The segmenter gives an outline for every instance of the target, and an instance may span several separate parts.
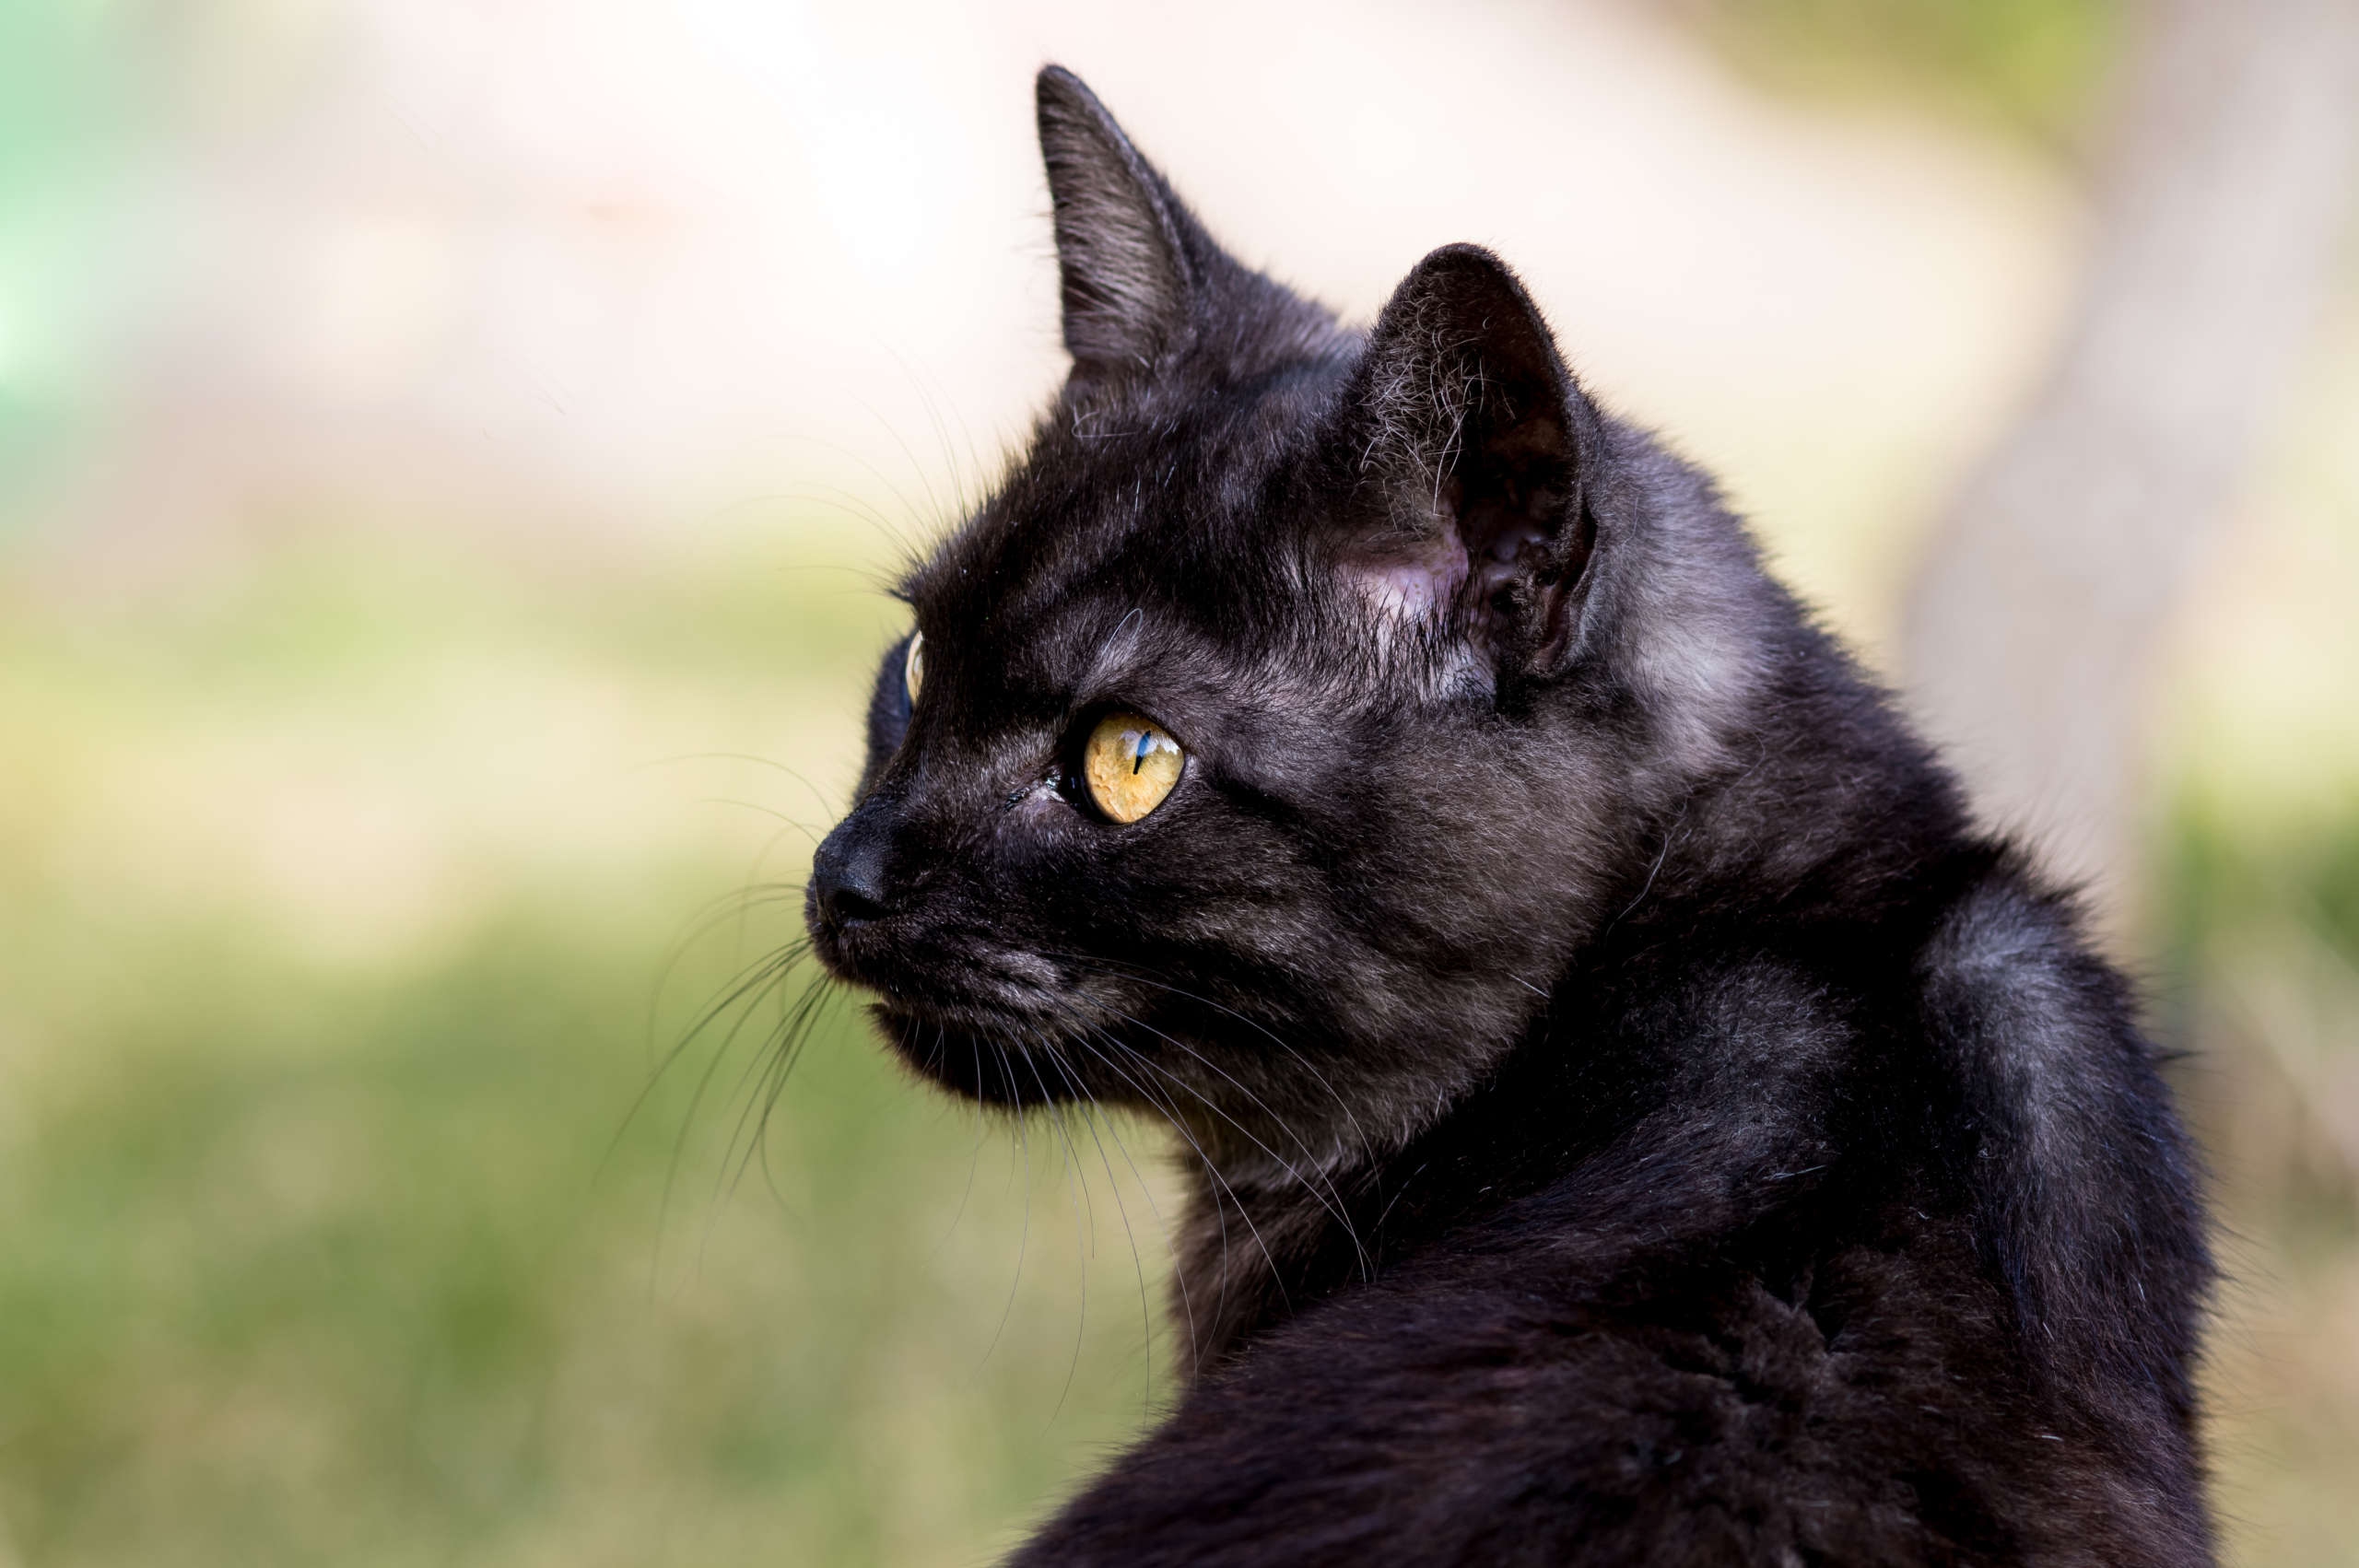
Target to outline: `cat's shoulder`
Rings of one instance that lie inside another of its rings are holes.
[[[1404,1269],[1274,1328],[1195,1387],[1169,1420],[1053,1521],[1015,1563],[1162,1565],[1485,1562],[1924,1564],[2204,1561],[2201,1529],[2135,1482],[2090,1414],[2048,1401],[2011,1346],[2010,1304],[1971,1264],[1975,1241],[1963,1223],[1921,1215],[1916,1235],[1843,1247],[1778,1279],[1735,1259],[1602,1234],[1569,1235],[1503,1223],[1421,1268]]]

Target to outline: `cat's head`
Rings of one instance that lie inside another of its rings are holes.
[[[1691,474],[1599,413],[1572,380],[1535,305],[1500,261],[1469,245],[1427,255],[1364,333],[1226,256],[1077,78],[1052,67],[1039,77],[1039,125],[1052,193],[1071,378],[1003,486],[905,579],[916,629],[879,667],[858,803],[817,852],[806,907],[815,950],[831,973],[874,992],[879,1025],[908,1061],[955,1089],[1010,1106],[1083,1095],[1160,1110],[1233,1157],[1324,1158],[1408,1136],[1525,1033],[1574,956],[1645,872],[1666,810],[1729,755],[1728,732],[1755,682],[1745,598],[1760,581],[1745,545]]]

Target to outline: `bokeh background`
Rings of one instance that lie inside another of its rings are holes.
[[[796,933],[807,851],[846,797],[867,670],[899,622],[877,584],[982,488],[1062,371],[1029,76],[1048,58],[1079,69],[1238,253],[1364,319],[1426,248],[1478,239],[1524,270],[1591,390],[1718,470],[1782,569],[1882,669],[1905,685],[1917,563],[2040,394],[2086,310],[2150,17],[2114,0],[1472,0],[1456,4],[819,6],[786,0],[0,0],[0,1565],[942,1563],[983,1562],[1151,1414],[1168,1386],[1155,1309],[1170,1186],[1151,1129],[1069,1117],[987,1124],[903,1082],[862,1037],[855,1009],[771,958]],[[2140,973],[2215,1165],[2229,1280],[2208,1380],[2228,1559],[2239,1564],[2359,1563],[2359,260],[2328,211],[2280,354],[2159,607],[2126,703],[2130,785],[2098,866],[2111,941]],[[1992,810],[2046,833],[2036,801]],[[790,1063],[778,1028],[812,1015]]]

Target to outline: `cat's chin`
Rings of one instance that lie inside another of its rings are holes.
[[[1044,1065],[1039,1053],[1014,1043],[1018,1031],[931,1019],[888,1002],[871,1004],[868,1015],[898,1056],[912,1069],[937,1086],[989,1106],[1015,1109],[1089,1096],[1086,1087],[1071,1082],[1052,1061]]]

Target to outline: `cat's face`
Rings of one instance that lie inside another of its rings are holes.
[[[1074,379],[1008,483],[905,582],[916,631],[880,664],[859,802],[816,856],[807,913],[816,952],[832,974],[869,989],[886,1037],[917,1068],[960,1091],[1009,1106],[1082,1095],[1157,1109],[1233,1157],[1315,1160],[1406,1135],[1526,1028],[1621,871],[1648,766],[1645,705],[1598,653],[1613,631],[1590,583],[1609,434],[1571,384],[1532,304],[1495,260],[1462,247],[1427,258],[1365,339],[1221,254],[1075,80],[1044,73],[1040,111],[1057,209]]]

